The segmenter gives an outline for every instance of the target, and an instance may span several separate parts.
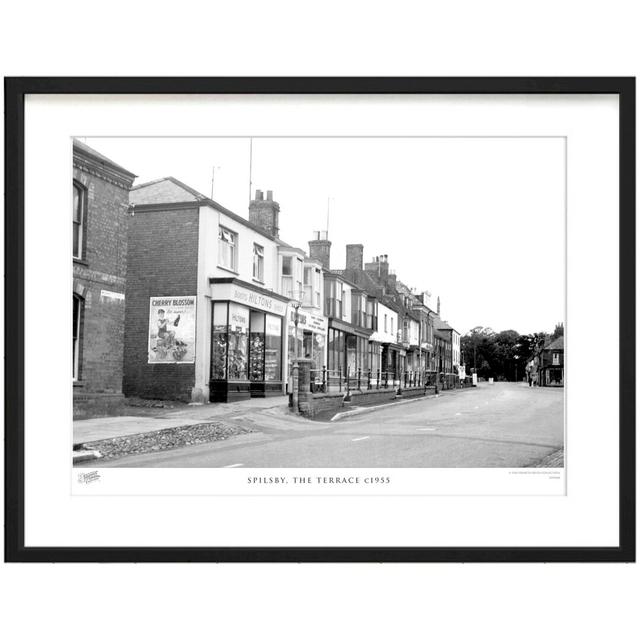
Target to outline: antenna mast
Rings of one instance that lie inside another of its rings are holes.
[[[249,202],[251,202],[252,196],[252,142],[252,138],[250,138],[250,142],[249,167]]]

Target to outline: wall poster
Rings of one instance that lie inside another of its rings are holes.
[[[174,297],[150,297],[148,364],[195,363],[195,332],[196,296],[176,296]]]

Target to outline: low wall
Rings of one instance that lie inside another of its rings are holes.
[[[345,399],[346,392],[336,393],[309,393],[301,392],[299,396],[299,403],[300,413],[305,416],[311,418],[328,417],[341,411],[358,406],[380,405],[393,403],[396,399],[400,400],[428,395],[432,395],[436,392],[434,387],[405,388],[400,395],[396,389],[364,390],[360,391],[352,390],[349,401]]]

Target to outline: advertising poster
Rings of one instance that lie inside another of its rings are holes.
[[[196,299],[194,295],[184,297],[150,297],[149,334],[148,363],[158,364],[163,363],[195,363],[195,323]]]

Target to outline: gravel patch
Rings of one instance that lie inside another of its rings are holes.
[[[169,428],[145,433],[130,435],[84,443],[78,447],[76,451],[89,450],[99,451],[103,459],[112,459],[130,455],[149,453],[217,441],[224,440],[237,435],[254,432],[252,428],[240,425],[231,425],[218,422],[206,422],[193,425]]]

